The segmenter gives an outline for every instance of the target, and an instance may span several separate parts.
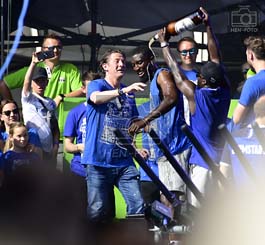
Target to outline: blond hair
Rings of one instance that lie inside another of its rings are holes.
[[[6,141],[3,152],[7,152],[9,150],[14,146],[13,143],[10,139],[14,134],[15,129],[17,128],[24,127],[26,130],[27,132],[27,129],[23,122],[15,122],[11,124],[9,130],[9,136],[7,140]]]

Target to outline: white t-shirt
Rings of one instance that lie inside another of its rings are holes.
[[[37,131],[42,145],[42,149],[46,152],[51,152],[53,145],[53,137],[50,125],[50,119],[52,115],[55,115],[56,104],[52,99],[45,97],[45,98],[31,92],[27,95],[25,95],[22,90],[22,98],[21,96],[23,118],[25,125],[29,128],[35,128]]]

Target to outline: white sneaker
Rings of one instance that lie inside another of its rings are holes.
[[[155,225],[154,226],[153,228],[149,228],[149,231],[151,231],[155,232],[160,230],[160,228]]]

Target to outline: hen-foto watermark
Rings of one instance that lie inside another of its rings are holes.
[[[239,5],[238,8],[233,11],[231,11],[230,18],[231,32],[258,32],[259,15],[257,10],[253,9],[250,5]]]

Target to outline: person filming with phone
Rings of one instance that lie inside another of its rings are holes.
[[[45,68],[41,67],[36,67],[42,57],[42,52],[36,53],[34,52],[32,55],[32,59],[29,67],[26,74],[22,91],[21,100],[23,112],[23,117],[26,127],[31,128],[35,128],[39,136],[41,142],[43,153],[44,160],[47,160],[47,162],[55,163],[57,156],[59,140],[60,133],[59,132],[58,122],[55,113],[56,108],[56,104],[54,100],[50,98],[44,96],[45,91],[48,83],[48,77]]]
[[[42,60],[37,65],[38,67],[42,67],[46,69],[48,79],[48,83],[43,96],[53,99],[55,101],[57,108],[58,120],[60,132],[60,137],[58,153],[58,159],[57,157],[58,164],[63,164],[63,142],[64,114],[63,102],[65,97],[79,97],[84,96],[83,92],[82,87],[81,77],[79,69],[74,65],[70,63],[60,61],[63,48],[62,42],[60,37],[53,33],[51,33],[44,37],[42,44],[41,53],[36,54]],[[25,77],[28,67],[25,67],[4,77],[4,81],[7,86],[11,90],[23,87]]]

